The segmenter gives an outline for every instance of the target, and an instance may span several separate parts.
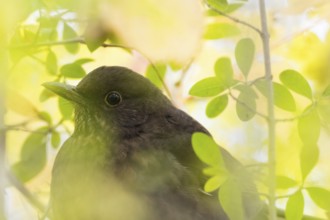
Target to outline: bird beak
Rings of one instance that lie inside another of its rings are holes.
[[[84,98],[76,91],[76,87],[74,86],[61,83],[57,82],[47,82],[42,84],[44,87],[62,97],[66,99],[75,103],[84,105],[86,103]]]

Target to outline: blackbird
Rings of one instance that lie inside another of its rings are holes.
[[[75,110],[75,129],[73,134],[62,146],[56,158],[52,172],[51,191],[51,207],[53,219],[58,220],[225,220],[229,219],[221,207],[216,194],[207,194],[201,189],[206,180],[202,172],[204,166],[194,153],[191,143],[191,137],[194,132],[209,133],[204,127],[184,112],[173,106],[166,96],[146,78],[124,67],[114,66],[102,66],[87,74],[76,87],[55,82],[44,83],[45,87],[73,103]],[[221,148],[226,167],[231,172],[241,173],[237,180],[242,185],[243,199],[245,214],[244,219],[267,219],[261,210],[263,206],[257,194],[251,177],[244,167],[225,150]]]

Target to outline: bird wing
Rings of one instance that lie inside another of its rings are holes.
[[[201,172],[205,166],[197,157],[194,152],[191,143],[191,137],[194,132],[202,132],[209,135],[210,134],[202,125],[187,114],[179,109],[174,108],[169,110],[165,117],[167,121],[172,127],[171,137],[175,139],[183,139],[180,141],[186,143],[179,148],[172,148],[172,152],[182,164],[192,171],[198,179],[201,187],[205,182],[207,177]],[[235,178],[242,192],[242,196],[245,210],[250,219],[267,219],[264,204],[260,199],[255,185],[252,176],[240,162],[236,159],[224,148],[220,147],[221,153],[227,169]],[[183,146],[186,149],[182,149]]]

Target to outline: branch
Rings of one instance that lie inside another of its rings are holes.
[[[306,111],[302,113],[302,114],[295,117],[289,118],[277,119],[274,121],[279,122],[291,122],[299,119],[306,116],[312,112],[310,111],[313,111],[316,106],[315,103],[314,103],[311,108],[310,108]]]
[[[84,39],[80,37],[81,38],[75,38],[67,40],[52,42],[39,43],[23,45],[14,46],[10,46],[9,49],[25,49],[39,47],[47,47],[61,45],[71,44],[75,43],[86,44],[85,40]],[[126,49],[127,50],[134,50],[136,51],[144,57],[145,57],[155,71],[159,79],[162,83],[164,87],[166,93],[169,97],[171,100],[172,98],[171,94],[163,79],[162,78],[160,73],[156,66],[148,56],[142,52],[128,46],[118,44],[114,44],[104,43],[101,46],[105,48],[109,47]]]
[[[259,116],[265,119],[268,119],[267,115],[265,115],[255,110],[248,105],[244,102],[241,101],[232,94],[230,90],[229,90],[228,94],[237,102],[242,105],[250,111],[255,113]]]
[[[28,200],[30,204],[31,204],[35,207],[41,212],[44,213],[46,209],[46,208],[42,202],[38,200],[35,196],[33,196],[31,192],[14,176],[13,176],[11,172],[7,171],[6,175],[10,183]]]
[[[268,121],[268,130],[269,142],[268,151],[269,187],[269,220],[277,220],[276,213],[276,143],[275,136],[276,128],[274,106],[274,92],[272,80],[270,51],[269,38],[266,10],[266,9],[264,0],[259,0],[260,16],[262,31],[260,35],[262,39],[263,47],[264,60],[265,70],[265,76],[267,84],[267,94],[268,118],[267,123]]]
[[[220,10],[215,8],[209,4],[206,0],[204,0],[204,3],[211,9],[221,15],[237,23],[241,24],[250,28],[255,31],[260,35],[262,35],[263,34],[261,30],[251,24],[234,17],[225,13]]]

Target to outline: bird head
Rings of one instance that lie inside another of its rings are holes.
[[[75,117],[76,129],[84,129],[89,133],[88,128],[92,128],[98,126],[104,130],[105,126],[109,129],[116,127],[133,127],[145,122],[149,114],[151,114],[170,104],[170,101],[163,95],[159,89],[152,84],[149,80],[127,68],[116,66],[103,66],[94,70],[88,74],[81,80],[77,86],[73,86],[57,82],[49,82],[43,84],[46,88],[73,103],[75,107]]]

